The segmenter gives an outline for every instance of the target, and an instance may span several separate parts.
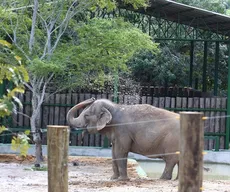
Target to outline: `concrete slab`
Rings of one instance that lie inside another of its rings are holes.
[[[72,156],[87,156],[106,157],[112,157],[111,152],[111,148],[91,147],[86,147],[70,146],[69,149],[69,155]],[[219,152],[211,151],[207,151],[207,153],[204,157],[204,162],[209,163],[216,163],[229,164],[230,166],[230,150],[224,150]],[[10,144],[0,144],[0,154],[15,154],[19,153],[12,150]],[[132,153],[129,153],[129,158],[137,160],[141,160],[158,161],[162,161],[159,159],[151,159],[144,156]],[[31,156],[35,154],[35,146],[31,145],[28,152]],[[47,146],[43,144],[43,154],[47,156]]]

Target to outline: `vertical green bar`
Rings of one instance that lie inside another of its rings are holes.
[[[5,92],[4,89],[5,91],[5,83],[4,80],[2,84],[0,84],[0,99],[2,97]]]
[[[218,72],[219,58],[219,41],[216,41],[215,56],[215,65],[214,80],[214,96],[217,96],[218,92]]]
[[[0,84],[0,98],[2,98],[5,92],[5,82],[4,80],[2,84]],[[2,122],[5,120],[2,118],[0,118],[0,121]],[[3,144],[4,137],[2,137],[2,141],[1,141]]]
[[[204,41],[204,51],[203,66],[203,80],[202,84],[203,82],[202,90],[203,92],[207,92],[207,41]]]
[[[229,149],[229,145],[230,133],[230,40],[228,43],[228,82],[227,97],[227,113],[226,128],[225,144],[225,149]]]
[[[190,65],[189,80],[189,86],[192,87],[193,79],[193,69],[194,55],[194,41],[191,41],[190,50]]]

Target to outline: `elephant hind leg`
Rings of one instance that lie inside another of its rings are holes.
[[[174,166],[175,168],[176,163],[170,161],[166,161],[166,163],[165,168],[161,177],[160,178],[160,179],[167,180],[171,180],[172,178],[172,174]]]

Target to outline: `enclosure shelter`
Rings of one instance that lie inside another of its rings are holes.
[[[119,103],[148,103],[160,107],[175,111],[203,111],[206,116],[226,116],[228,117],[215,120],[210,119],[206,126],[212,127],[206,130],[205,135],[205,139],[212,141],[211,150],[215,142],[215,149],[218,150],[219,148],[228,149],[230,137],[230,40],[230,17],[224,15],[182,4],[169,0],[150,0],[150,6],[146,8],[134,9],[130,6],[119,4],[119,9],[111,13],[99,12],[93,16],[108,17],[124,16],[124,18],[150,35],[158,42],[171,41],[186,41],[190,42],[190,71],[188,75],[189,81],[189,85],[192,89],[195,85],[194,74],[194,44],[199,41],[204,43],[203,58],[203,69],[202,92],[207,92],[207,50],[209,43],[215,43],[215,70],[213,91],[215,97],[209,98],[204,97],[194,98],[188,95],[181,97],[174,97],[154,96],[147,94],[141,96],[133,102],[128,101],[135,96],[119,95]],[[47,124],[66,124],[66,112],[75,104],[91,97],[100,98],[106,98],[111,99],[112,95],[105,93],[61,93],[55,95],[48,101],[43,104],[39,126],[44,130],[43,137],[43,141],[46,145],[45,131]],[[228,47],[228,83],[227,98],[218,98],[218,83],[219,61],[220,43],[225,43]],[[97,146],[106,146],[103,138],[99,135],[86,135],[83,139],[81,133],[77,133],[77,136],[72,134],[70,139],[72,145]],[[29,128],[29,120],[18,115],[12,117],[18,120],[13,122],[11,117],[10,127],[14,128],[17,130]],[[24,96],[21,96],[24,106],[24,113],[29,115],[32,108],[30,102],[31,94],[28,90]],[[1,137],[0,142],[7,142],[7,137]],[[4,94],[4,84],[0,89],[0,94]]]
[[[230,17],[224,15],[198,8],[186,5],[169,0],[150,0],[150,6],[146,8],[141,8],[137,10],[127,6],[121,5],[120,7],[130,11],[123,11],[121,15],[126,15],[125,19],[130,17],[129,21],[137,25],[151,36],[158,42],[171,40],[176,42],[179,41],[190,41],[190,62],[189,85],[190,87],[194,87],[194,76],[193,72],[194,52],[194,43],[201,40],[204,44],[203,70],[202,89],[203,93],[207,91],[207,48],[209,42],[215,42],[215,67],[214,86],[213,88],[215,97],[218,93],[218,82],[219,60],[219,55],[220,43],[226,43],[228,47],[228,77],[227,106],[226,113],[227,117],[230,115],[230,46],[230,42],[229,38],[230,34]],[[230,118],[227,118],[226,121],[226,128],[225,133],[221,133],[221,135],[225,135],[225,148],[229,149],[230,129]],[[137,17],[128,16],[129,12],[136,12],[140,14],[135,16]],[[206,133],[206,136],[219,136],[220,133]],[[215,111],[219,109],[209,109],[199,109],[199,111]],[[220,109],[221,112],[224,109]]]

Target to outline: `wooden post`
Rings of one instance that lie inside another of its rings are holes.
[[[48,192],[68,192],[68,157],[69,135],[69,128],[70,127],[66,126],[48,125],[47,139],[48,151]]]
[[[204,130],[203,125],[204,123],[202,119],[204,113],[196,112],[180,112],[180,126],[181,124],[180,133],[180,147],[179,170],[179,192],[197,192],[202,191],[203,169],[203,157],[204,135]]]

